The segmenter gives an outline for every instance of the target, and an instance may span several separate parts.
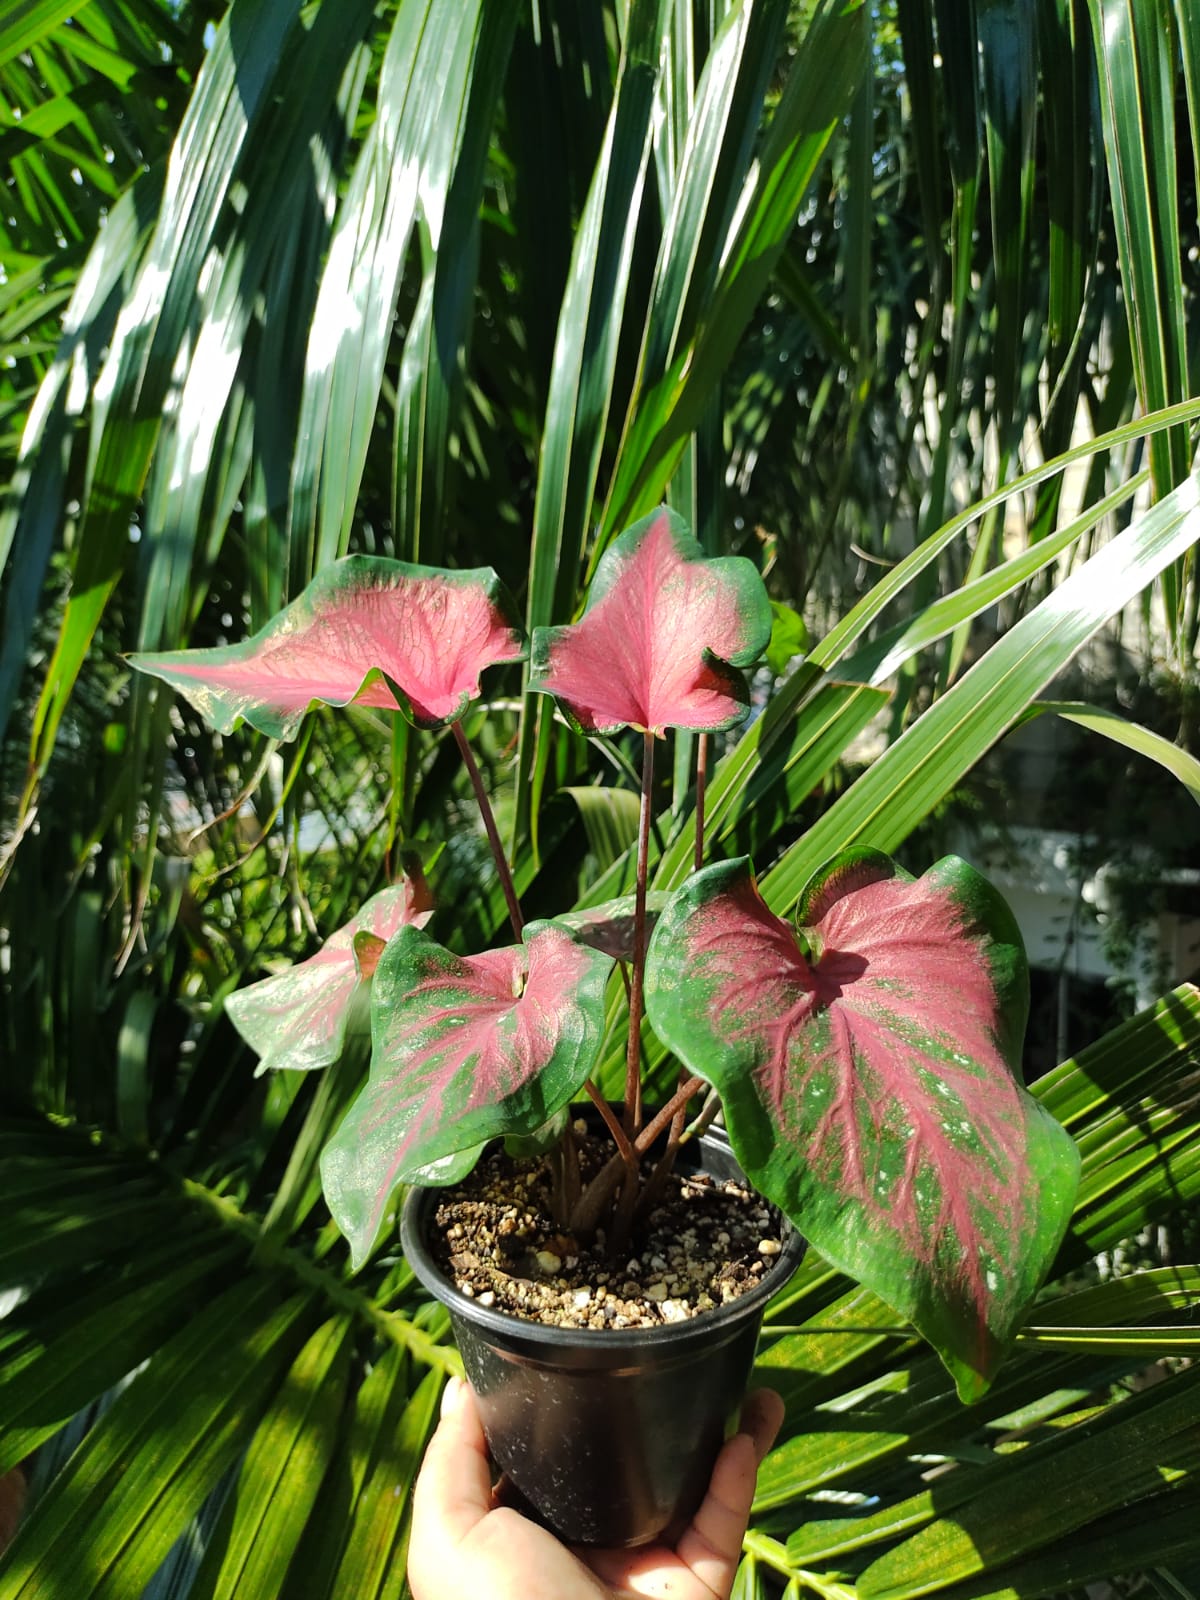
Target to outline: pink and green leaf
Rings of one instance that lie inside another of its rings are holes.
[[[367,1258],[398,1183],[427,1180],[434,1164],[499,1136],[531,1136],[577,1093],[595,1064],[604,1036],[606,984],[612,959],[582,945],[553,922],[528,923],[521,945],[461,958],[413,927],[403,928],[384,953],[374,976],[372,1000],[372,1058],[369,1081],[321,1156],[324,1190],[332,1214],[349,1242],[355,1267]]]
[[[483,1152],[484,1144],[478,1144],[442,1157],[411,1174],[407,1181],[413,1185],[423,1187],[444,1187],[456,1184],[471,1173]],[[386,1221],[386,1209],[381,1221]]]
[[[745,859],[707,867],[679,890],[660,919],[648,953],[647,1010],[657,1033],[691,1070],[718,1088],[734,1149],[752,1183],[790,1217],[821,1254],[886,1300],[935,1346],[967,1400],[982,1394],[1058,1249],[1071,1212],[1080,1167],[1075,1145],[1019,1081],[1020,1050],[1029,1000],[1025,956],[1012,915],[996,891],[964,862],[948,857],[915,882],[877,851],[856,850],[834,859],[804,892],[797,931],[765,907]]]
[[[480,691],[480,673],[490,665],[521,660],[525,649],[512,604],[492,568],[448,571],[355,554],[322,569],[299,596],[252,637],[239,644],[203,649],[131,655],[129,663],[175,687],[218,732],[229,733],[241,718],[274,739],[293,739],[305,714],[316,704],[354,704],[400,711],[422,727],[455,721]]]
[[[424,926],[432,913],[432,901],[422,876],[416,875],[378,893],[365,903],[355,918],[332,935],[312,958],[230,995],[225,1008],[238,1031],[260,1056],[259,1073],[272,1069],[311,1070],[331,1065],[340,1058],[357,1004],[368,986],[385,944],[405,925]]]
[[[627,963],[634,959],[636,908],[635,895],[629,894],[594,906],[559,914],[554,920],[561,926],[570,930],[578,942]],[[647,937],[652,930],[669,897],[667,891],[648,891],[645,908]]]
[[[504,1142],[505,1154],[517,1160],[524,1160],[545,1154],[561,1140],[572,1119],[572,1109],[570,1105],[564,1105],[546,1122],[529,1134],[508,1134]]]
[[[668,726],[717,731],[742,720],[749,707],[748,687],[740,669],[753,663],[768,646],[773,616],[763,583],[751,561],[740,557],[706,558],[678,514],[663,508],[634,525],[614,540],[599,564],[583,617],[573,625],[533,630],[530,690],[555,696],[572,723],[585,733],[610,732],[628,726],[659,733]]]

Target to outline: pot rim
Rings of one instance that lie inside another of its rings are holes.
[[[501,1337],[525,1339],[534,1344],[561,1346],[567,1344],[616,1352],[670,1344],[693,1337],[700,1338],[724,1324],[737,1322],[760,1311],[790,1280],[805,1254],[806,1242],[787,1217],[779,1213],[783,1231],[780,1253],[761,1282],[743,1295],[683,1320],[646,1327],[590,1329],[549,1324],[480,1305],[448,1279],[434,1260],[425,1239],[425,1219],[443,1188],[412,1186],[405,1195],[401,1212],[401,1243],[405,1257],[420,1282],[448,1310]],[[698,1143],[732,1158],[729,1141],[718,1129],[718,1137],[704,1134]]]

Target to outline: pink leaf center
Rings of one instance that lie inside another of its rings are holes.
[[[866,1225],[886,1219],[913,1257],[932,1269],[935,1257],[969,1303],[981,1308],[996,1285],[985,1281],[998,1244],[994,1219],[1021,1216],[1029,1204],[1022,1095],[995,1043],[996,1004],[986,962],[974,941],[964,938],[960,912],[950,894],[891,878],[849,893],[829,906],[814,930],[821,953],[813,965],[803,956],[788,926],[770,913],[749,881],[701,910],[690,944],[711,983],[713,1027],[756,1044],[756,1078],[782,1138],[803,1149],[815,1175],[865,1212]]]
[[[386,1062],[372,1114],[361,1124],[362,1136],[390,1138],[393,1149],[385,1185],[408,1164],[432,1128],[456,1122],[475,1109],[495,1107],[533,1081],[579,1025],[572,997],[587,970],[596,971],[596,956],[559,929],[546,926],[524,947],[516,946],[441,963],[413,985],[397,1007],[384,1042],[375,1055]]]
[[[240,715],[277,737],[290,737],[304,712],[314,701],[343,706],[351,702],[393,710],[401,708],[390,684],[398,685],[418,722],[433,724],[459,716],[466,701],[479,693],[480,672],[492,664],[519,659],[523,652],[519,631],[509,622],[495,596],[499,584],[491,571],[443,573],[378,558],[352,556],[323,570],[296,601],[251,639],[239,645],[131,658],[134,664],[184,689],[204,715],[226,728]]]
[[[574,626],[545,631],[550,639],[545,666],[534,686],[559,698],[587,730],[610,730],[624,725],[659,732],[668,726],[720,729],[745,714],[746,698],[740,676],[725,664],[755,654],[769,635],[769,610],[747,602],[747,587],[761,586],[749,563],[736,558],[710,561],[680,553],[681,537],[664,511],[627,547],[618,540],[605,558],[609,565],[603,594]],[[766,615],[766,634],[759,638]]]

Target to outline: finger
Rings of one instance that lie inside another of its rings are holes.
[[[453,1377],[447,1384],[442,1399],[441,1420],[430,1441],[414,1488],[410,1562],[411,1569],[436,1571],[449,1552],[457,1548],[492,1508],[491,1483],[484,1436],[471,1391],[464,1381]]]
[[[729,1593],[740,1557],[754,1492],[758,1466],[776,1437],[783,1418],[783,1402],[774,1391],[761,1390],[746,1398],[739,1432],[725,1444],[715,1464],[709,1490],[690,1527],[684,1532],[675,1549],[680,1560],[712,1595],[722,1598]]]
[[[424,1501],[423,1510],[437,1516],[444,1534],[454,1534],[456,1544],[478,1520],[492,1509],[491,1478],[485,1437],[471,1389],[462,1378],[450,1378],[443,1393],[440,1423],[429,1444],[413,1495]]]

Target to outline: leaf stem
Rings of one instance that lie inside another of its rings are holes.
[[[788,1560],[786,1546],[752,1527],[743,1536],[743,1550],[747,1553],[801,1587],[812,1590],[821,1600],[856,1600],[857,1590],[852,1586],[792,1565]]]
[[[688,1142],[703,1135],[722,1109],[720,1098],[715,1089],[711,1087],[704,1103],[692,1123],[685,1130],[680,1142]]]
[[[494,815],[479,769],[459,720],[455,720],[451,726],[472,785],[492,852],[515,936],[520,941],[524,924],[510,869],[497,828]]]
[[[596,1226],[604,1205],[627,1170],[623,1156],[618,1151],[586,1187],[571,1217],[571,1231],[591,1232]],[[672,1120],[677,1112],[705,1085],[700,1077],[690,1077],[632,1140],[633,1150],[640,1159]]]
[[[694,871],[699,871],[703,865],[704,853],[704,831],[707,772],[708,732],[700,732],[697,737],[696,773],[695,830]]]
[[[631,1137],[639,1132],[642,1115],[642,1089],[640,1067],[640,1034],[642,1018],[646,943],[646,905],[651,807],[654,773],[654,735],[649,729],[643,732],[643,755],[635,895],[634,940],[630,988],[625,1090],[624,1131]]]
[[[686,1122],[686,1103],[679,1107],[671,1121],[666,1147],[649,1178],[639,1202],[639,1214],[647,1215],[654,1209],[673,1170]],[[684,1083],[684,1069],[680,1068],[679,1085]]]
[[[564,1183],[564,1195],[563,1220],[565,1225],[578,1201],[581,1190],[581,1177],[578,1150],[572,1125],[569,1119],[558,1146],[561,1155]]]
[[[639,1155],[644,1154],[672,1119],[704,1085],[704,1080],[697,1076],[692,1076],[681,1084],[671,1099],[664,1104],[638,1135],[634,1146]]]
[[[247,1241],[253,1248],[254,1260],[269,1268],[276,1267],[289,1272],[305,1286],[321,1292],[333,1306],[360,1317],[385,1339],[407,1351],[423,1363],[451,1375],[462,1375],[461,1358],[453,1347],[439,1344],[428,1332],[398,1312],[384,1310],[361,1291],[337,1278],[332,1272],[310,1260],[301,1250],[271,1238],[256,1218],[240,1210],[232,1200],[194,1180],[173,1175],[180,1193],[204,1209],[229,1231]]]
[[[637,1153],[627,1134],[611,1108],[590,1078],[585,1083],[585,1089],[609,1130],[632,1176],[636,1179],[638,1163]]]
[[[686,1101],[679,1108],[672,1119],[666,1148],[648,1182],[640,1202],[640,1209],[647,1213],[653,1209],[672,1171],[685,1128]],[[694,871],[698,871],[703,867],[705,838],[704,830],[708,748],[708,733],[701,730],[697,736],[696,757]],[[678,1087],[683,1087],[687,1071],[681,1066],[678,1078]]]

